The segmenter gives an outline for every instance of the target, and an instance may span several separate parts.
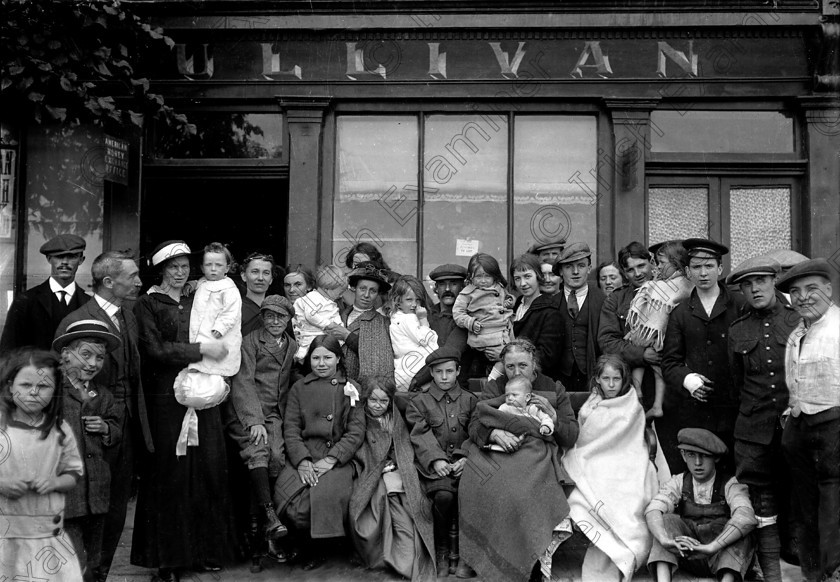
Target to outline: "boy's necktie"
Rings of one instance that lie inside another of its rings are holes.
[[[578,302],[576,296],[576,290],[572,289],[570,293],[568,300],[568,310],[570,315],[572,319],[576,319],[579,312],[579,307]]]

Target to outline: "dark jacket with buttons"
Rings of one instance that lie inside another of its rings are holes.
[[[559,377],[558,361],[561,351],[564,347],[563,328],[560,310],[555,296],[539,295],[531,304],[524,316],[519,320],[513,322],[514,338],[527,338],[534,343],[538,351],[541,365],[545,374],[555,380]],[[514,314],[524,299],[518,297],[514,306]]]
[[[604,293],[594,283],[587,283],[588,289],[586,299],[577,318],[573,321],[569,313],[564,288],[554,296],[554,300],[559,309],[561,329],[557,331],[562,337],[558,352],[559,364],[559,371],[569,375],[573,372],[569,362],[577,362],[579,368],[587,377],[592,375],[597,360],[601,353],[600,348],[597,342],[601,312],[605,298]],[[547,374],[550,369],[543,363],[543,369]],[[575,346],[576,340],[580,341],[580,345]],[[563,371],[564,363],[569,367]]]
[[[788,405],[789,394],[785,379],[785,352],[789,336],[800,320],[800,316],[787,302],[781,294],[777,294],[777,299],[773,308],[762,310],[749,309],[746,313],[732,323],[729,330],[729,346],[732,377],[735,389],[740,396],[739,412],[735,426],[735,438],[757,444],[768,445],[773,439],[779,418]]]
[[[668,390],[680,400],[680,427],[690,426],[707,429],[731,442],[738,402],[738,398],[729,368],[728,333],[730,324],[741,315],[745,301],[742,295],[731,293],[720,283],[720,293],[711,311],[711,315],[707,315],[695,288],[687,301],[677,306],[670,315],[662,353],[662,371]],[[705,403],[696,400],[682,384],[689,373],[699,373],[713,381],[713,390]]]
[[[417,467],[421,477],[437,482],[426,488],[428,493],[438,485],[443,489],[455,488],[455,483],[449,478],[437,479],[432,466],[435,461],[442,460],[451,463],[466,455],[460,446],[468,437],[469,422],[477,401],[475,395],[457,385],[445,392],[433,382],[424,386],[422,392],[414,394],[406,412],[406,419],[415,453]]]
[[[87,389],[91,397],[84,401],[78,390],[65,380],[63,388],[64,392],[64,418],[72,428],[84,466],[84,473],[73,489],[67,493],[65,505],[65,519],[69,519],[91,515],[105,514],[109,511],[111,474],[109,466],[104,457],[104,447],[113,447],[120,443],[122,436],[123,406],[118,406],[112,394],[103,386],[90,382]],[[100,416],[109,426],[109,435],[90,433],[84,430],[84,422],[81,416]]]

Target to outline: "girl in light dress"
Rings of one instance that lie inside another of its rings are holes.
[[[438,337],[436,332],[429,327],[425,305],[425,290],[422,284],[415,276],[403,275],[398,278],[390,291],[389,298],[391,310],[390,336],[395,358],[395,380],[398,391],[405,392],[414,376],[424,365],[426,356],[438,348]]]
[[[64,529],[65,493],[74,487],[83,473],[83,465],[71,427],[63,418],[63,400],[58,358],[50,352],[25,348],[6,355],[0,366],[0,482],[0,513],[3,525],[0,535],[0,562],[3,574],[13,579],[45,579],[51,582],[78,582],[82,577],[78,555]]]

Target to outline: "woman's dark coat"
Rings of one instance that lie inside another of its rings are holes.
[[[543,371],[548,376],[554,379],[558,378],[559,370],[558,365],[563,336],[563,328],[561,316],[557,302],[548,295],[540,295],[534,300],[522,319],[513,323],[514,337],[519,338],[526,338],[532,341],[537,348]],[[516,299],[513,310],[515,314],[523,300],[523,295]]]

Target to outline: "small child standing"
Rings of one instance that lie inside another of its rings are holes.
[[[389,331],[394,354],[395,380],[397,391],[406,392],[414,376],[423,368],[425,359],[428,355],[438,349],[438,337],[436,332],[429,327],[425,305],[425,291],[422,284],[415,276],[403,275],[398,278],[389,293],[389,299],[391,310]]]
[[[50,352],[27,348],[4,354],[4,360],[0,366],[0,429],[7,440],[3,455],[8,455],[0,465],[0,513],[3,517],[3,534],[0,543],[0,563],[3,567],[3,573],[21,579],[46,579],[52,582],[78,582],[82,577],[76,550],[63,531],[65,493],[75,487],[84,470],[72,428],[63,418],[63,390],[58,358]],[[55,563],[57,559],[63,564],[56,572]]]
[[[720,458],[727,453],[727,446],[709,430],[686,427],[678,432],[679,449],[689,469],[665,482],[645,510],[645,518],[654,541],[648,561],[648,566],[656,582],[670,582],[674,572],[678,567],[695,576],[716,578],[722,582],[740,582],[750,567],[754,550],[754,540],[748,535],[758,523],[751,503],[747,486],[738,482],[736,478],[716,472],[716,465]]]
[[[242,338],[241,331],[242,305],[241,295],[233,280],[227,276],[233,262],[233,256],[225,246],[216,241],[205,246],[201,268],[204,275],[198,282],[191,311],[189,337],[190,343],[221,342],[227,350],[227,355],[219,360],[203,357],[201,361],[189,365],[177,375],[174,384],[176,399],[180,404],[188,407],[176,449],[177,456],[185,456],[187,446],[196,446],[198,442],[195,411],[216,406],[226,398],[229,392],[228,378],[236,374],[240,368]]]
[[[433,524],[437,575],[444,578],[450,573],[454,573],[460,578],[470,578],[476,575],[463,559],[450,563],[448,544],[450,526],[458,517],[458,487],[467,461],[466,454],[460,447],[468,438],[468,425],[478,399],[471,392],[461,389],[458,383],[460,353],[457,349],[444,347],[429,354],[425,361],[431,372],[433,380],[411,399],[406,412],[406,421],[415,454],[416,466],[424,492],[433,504]]]
[[[688,262],[687,254],[680,241],[670,241],[658,249],[656,257],[660,272],[655,280],[644,283],[633,298],[626,320],[630,330],[624,337],[635,346],[654,349],[657,353],[661,353],[670,313],[680,303],[688,299],[694,286],[685,275],[685,267]],[[663,417],[663,403],[666,388],[660,365],[651,365],[655,378],[655,392],[654,403],[646,415],[649,418]],[[640,400],[645,366],[632,369],[633,383]]]
[[[80,454],[84,460],[85,472],[77,485],[67,494],[65,512],[65,528],[78,553],[84,580],[88,582],[103,579],[100,570],[105,521],[109,510],[111,471],[104,455],[104,448],[117,446],[121,440],[122,414],[109,390],[94,380],[104,365],[106,355],[121,346],[120,337],[111,333],[104,322],[90,319],[77,321],[68,325],[65,332],[53,341],[53,350],[60,354],[64,393],[64,417],[73,430]]]
[[[302,365],[313,339],[318,336],[326,333],[327,327],[333,324],[341,326],[342,322],[339,312],[339,308],[336,301],[347,288],[346,277],[340,269],[333,265],[327,265],[318,269],[316,276],[317,287],[294,301],[295,315],[293,319],[293,326],[298,346],[295,356],[295,361]]]
[[[501,350],[514,338],[512,322],[514,299],[506,290],[507,283],[495,258],[485,253],[477,253],[471,257],[468,265],[469,283],[459,294],[453,306],[452,312],[455,324],[467,330],[468,334],[468,345],[484,353],[488,360],[496,363],[488,378],[490,380],[501,377],[503,370],[499,362]]]
[[[537,420],[540,424],[539,432],[543,435],[552,435],[554,431],[554,422],[549,414],[536,404],[532,403],[532,383],[524,376],[516,376],[507,382],[505,389],[506,401],[499,406],[499,411],[521,416],[526,416]],[[504,448],[494,444],[490,448],[497,447],[501,452],[505,452]]]

